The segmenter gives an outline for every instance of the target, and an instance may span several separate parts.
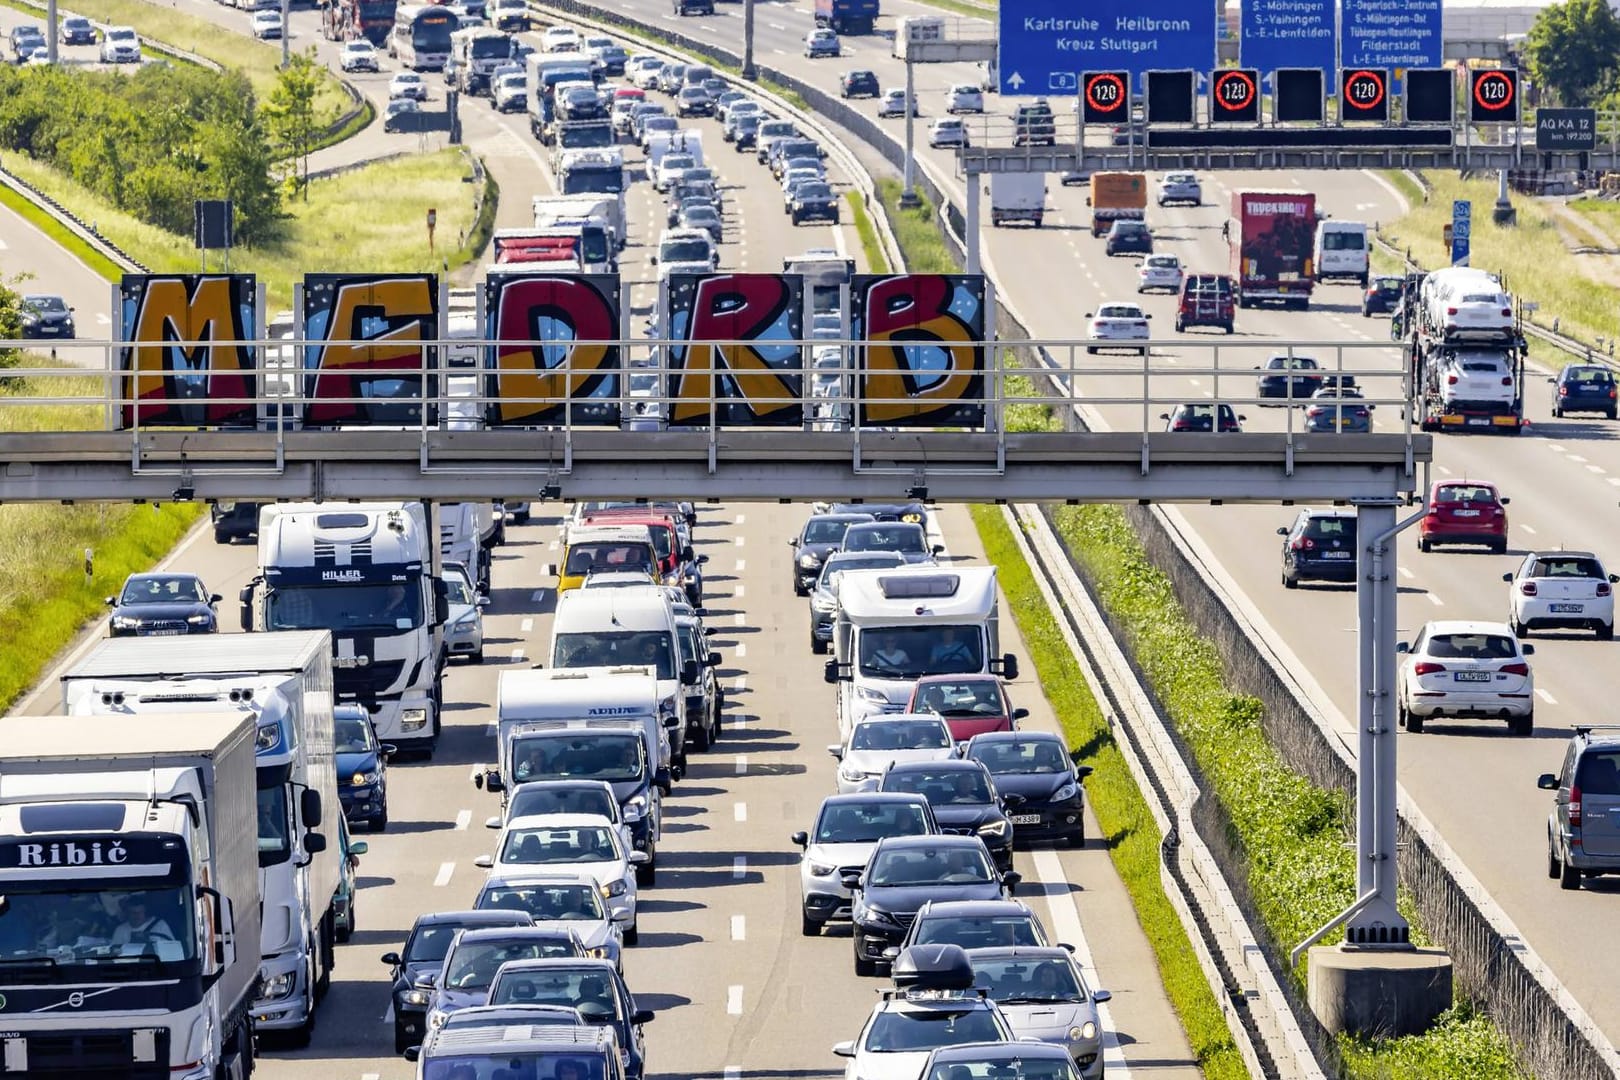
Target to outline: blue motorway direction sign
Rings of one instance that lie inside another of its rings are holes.
[[[1451,261],[1453,266],[1469,266],[1471,230],[1471,202],[1467,200],[1454,200],[1453,207]]]
[[[1442,0],[1342,0],[1342,66],[1347,68],[1403,69],[1410,67],[1436,68],[1442,66]]]
[[[1243,0],[1241,14],[1240,61],[1243,66],[1257,69],[1266,75],[1278,68],[1318,68],[1331,73],[1336,67],[1335,0]]]
[[[1123,70],[1137,77],[1139,91],[1142,73],[1151,70],[1187,69],[1206,71],[1216,65],[1216,8],[1203,0],[1166,0],[1150,5],[1131,0],[1001,0],[998,21],[1000,52],[997,64],[1001,93],[1033,95],[1060,93],[1078,94],[1078,75],[1084,71]]]

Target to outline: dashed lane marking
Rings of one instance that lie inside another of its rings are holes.
[[[433,883],[435,887],[444,887],[448,885],[454,873],[456,864],[453,862],[444,862],[441,865]]]
[[[1537,687],[1535,691],[1536,696],[1549,706],[1553,706],[1557,705],[1557,699],[1543,688]]]
[[[741,823],[747,821],[747,808],[745,802],[738,802],[734,804],[734,817],[735,821]]]
[[[534,623],[533,618],[524,618],[520,625],[520,631],[524,633],[532,632]]]
[[[1423,595],[1435,606],[1444,606],[1444,602],[1439,596],[1434,593],[1426,590]]]
[[[732,940],[737,941],[742,941],[746,940],[746,921],[744,915],[738,914],[730,917],[730,931]]]
[[[1537,531],[1531,526],[1527,524],[1521,524],[1520,527],[1528,534],[1535,535]]]
[[[736,775],[741,776],[746,774],[748,769],[748,759],[746,755],[737,755],[735,759],[735,769]]]
[[[735,656],[739,659],[745,657],[747,648],[746,643],[739,642],[735,647],[734,652]]]
[[[742,856],[735,856],[733,862],[733,879],[740,880],[746,876],[747,870],[747,864],[746,857]]]
[[[727,1011],[729,1015],[738,1016],[742,1015],[743,997],[743,986],[739,985],[728,986],[727,1003]],[[725,1080],[740,1080],[742,1072],[741,1068],[729,1067],[725,1069]]]
[[[466,831],[471,823],[471,809],[464,809],[459,811],[456,817],[454,827],[456,831]]]
[[[1400,575],[1404,578],[1410,580],[1414,578],[1413,572],[1408,568],[1404,566],[1400,566],[1397,568]]]
[[[746,596],[745,586],[739,583],[734,590],[734,599],[741,600]]]
[[[736,564],[736,571],[739,575],[746,569],[746,561],[742,559],[739,559]]]

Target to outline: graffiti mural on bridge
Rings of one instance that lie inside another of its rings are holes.
[[[251,274],[126,275],[120,285],[119,339],[126,343],[119,351],[119,367],[123,372],[121,426],[252,426],[256,421],[258,349],[250,343],[258,336],[256,281]]]
[[[422,397],[436,395],[436,347],[422,344],[439,338],[439,293],[437,276],[430,274],[308,274],[303,281],[304,332],[310,343],[304,347],[303,370],[305,390],[310,399],[305,411],[306,426],[338,424],[412,425],[437,422],[434,416],[422,417]]]
[[[850,287],[851,337],[866,342],[861,370],[861,407],[858,423],[863,426],[982,427],[984,422],[985,368],[984,342],[986,334],[984,278],[977,275],[904,274],[900,275],[855,275]]]
[[[799,425],[803,423],[804,355],[798,340],[805,336],[803,278],[797,274],[671,274],[668,288],[669,338],[687,343],[673,348],[670,366],[679,369],[669,377],[670,426],[709,425],[711,414],[720,425]]]
[[[488,426],[570,423],[617,425],[620,419],[621,320],[618,275],[567,275],[536,273],[492,273],[484,283],[485,323],[482,336],[498,343],[485,349],[484,368],[491,404],[485,414]]]

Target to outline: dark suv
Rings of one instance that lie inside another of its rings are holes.
[[[1235,309],[1233,280],[1230,276],[1217,274],[1187,274],[1183,281],[1174,329],[1179,333],[1190,327],[1205,326],[1221,327],[1228,335],[1234,332]]]
[[[1283,539],[1281,555],[1283,585],[1291,590],[1303,581],[1353,582],[1356,574],[1356,516],[1354,511],[1301,510],[1291,526],[1278,528],[1277,532]]]
[[[843,73],[840,80],[840,95],[844,98],[866,97],[877,98],[881,93],[878,79],[874,71],[868,70],[855,70]]]
[[[1153,250],[1152,234],[1145,222],[1137,220],[1116,220],[1111,225],[1105,241],[1105,255],[1112,256],[1121,253],[1151,254]]]
[[[1013,118],[1014,124],[1014,146],[1055,146],[1056,124],[1050,105],[1043,100],[1039,100],[1033,104],[1019,107]]]
[[[1620,728],[1576,726],[1559,772],[1540,775],[1537,787],[1555,792],[1555,802],[1547,824],[1548,854],[1547,873],[1566,890],[1578,889],[1583,878],[1620,873]]]

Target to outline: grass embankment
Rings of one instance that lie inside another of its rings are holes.
[[[308,272],[353,271],[398,272],[441,270],[447,261],[452,269],[473,258],[473,187],[462,182],[471,170],[460,150],[447,150],[375,162],[310,184],[308,201],[290,198],[285,207],[290,216],[282,240],[262,247],[232,251],[232,271],[255,273],[266,286],[272,311],[290,307],[292,285]],[[46,191],[83,220],[94,222],[99,232],[155,272],[195,272],[200,264],[191,240],[136,220],[55,170],[20,156],[11,156],[6,167],[39,189]],[[437,209],[436,248],[429,252],[425,221],[428,208]],[[457,248],[457,237],[468,238]]]
[[[196,504],[154,506],[104,503],[67,506],[44,504],[11,504],[0,506],[0,642],[0,709],[9,709],[89,620],[105,610],[103,597],[116,593],[128,574],[146,570],[168,553],[204,512]],[[101,405],[0,407],[0,427],[7,431],[101,428]],[[0,389],[0,396],[53,397],[100,396],[100,379],[62,377],[28,380]],[[93,576],[84,575],[84,550],[93,550]],[[28,356],[26,366],[45,366],[43,361]]]
[[[0,185],[0,203],[39,228],[53,242],[84,262],[93,272],[109,281],[118,280],[122,272],[119,266],[29,199],[8,187]]]
[[[1426,201],[1414,197],[1411,212],[1383,227],[1385,238],[1403,250],[1409,249],[1419,265],[1430,269],[1450,265],[1450,253],[1442,245],[1443,227],[1451,222],[1453,200],[1471,199],[1473,210],[1470,265],[1503,274],[1508,289],[1521,299],[1537,302],[1536,322],[1549,326],[1556,317],[1564,333],[1588,340],[1620,337],[1620,308],[1613,302],[1615,283],[1599,281],[1580,272],[1543,202],[1525,195],[1512,196],[1518,223],[1507,227],[1495,225],[1490,214],[1498,193],[1496,180],[1463,180],[1449,173],[1430,172],[1424,175],[1431,188]],[[1616,213],[1607,203],[1601,213]],[[1616,225],[1620,231],[1620,218],[1610,218]]]
[[[845,198],[850,209],[851,218],[871,272],[876,273],[890,273],[890,267],[873,223],[859,194],[851,191],[845,193]]]

